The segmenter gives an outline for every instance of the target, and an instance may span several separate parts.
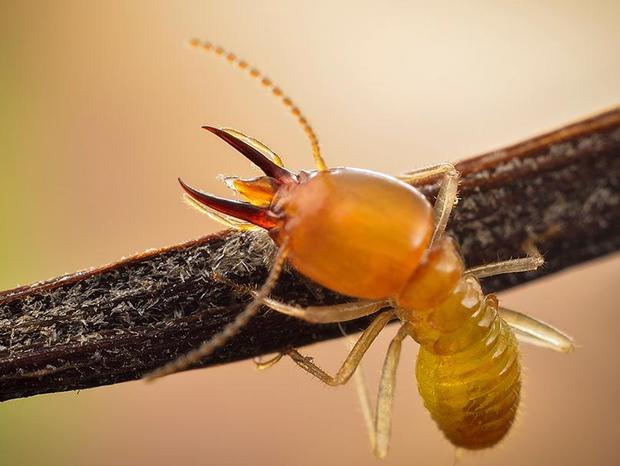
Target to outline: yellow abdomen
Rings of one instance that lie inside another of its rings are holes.
[[[493,295],[484,297],[476,281],[470,278],[464,280],[450,298],[429,313],[416,333],[422,345],[419,352],[416,371],[419,390],[425,405],[440,428],[454,445],[469,449],[480,449],[493,446],[503,438],[509,430],[515,418],[519,402],[521,385],[518,346],[516,339],[508,325],[497,315],[497,301]],[[458,314],[462,318],[454,319]]]

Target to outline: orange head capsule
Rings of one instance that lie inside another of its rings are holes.
[[[296,187],[277,194],[273,208],[284,220],[275,241],[289,240],[288,260],[297,270],[320,284],[340,293],[366,299],[396,298],[420,261],[429,243],[433,228],[432,209],[427,200],[415,189],[393,178],[372,171],[348,168],[337,168],[313,173],[301,180]]]
[[[288,241],[288,260],[297,270],[320,284],[343,294],[367,299],[396,298],[403,289],[421,260],[429,244],[433,228],[432,207],[423,195],[414,188],[392,177],[366,170],[347,168],[338,168],[325,171],[302,172],[298,177],[278,166],[254,148],[226,131],[207,128],[239,150],[269,176],[237,182],[250,202],[231,201],[202,193],[181,183],[185,190],[195,200],[211,208],[267,229],[278,244]],[[256,194],[263,206],[252,200],[252,183],[256,184]],[[265,195],[271,194],[271,203],[265,203]]]

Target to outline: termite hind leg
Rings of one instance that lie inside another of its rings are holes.
[[[455,167],[449,163],[442,163],[440,164],[434,165],[407,172],[397,176],[398,179],[408,184],[415,185],[429,178],[446,174],[452,171],[456,171]]]
[[[560,352],[571,352],[574,348],[574,344],[572,339],[567,335],[552,326],[525,314],[502,307],[499,307],[499,316],[510,326],[519,341],[527,343]]]
[[[372,410],[368,388],[362,366],[361,365],[354,371],[353,380],[354,378],[356,392],[366,428],[371,446],[371,450],[374,451],[375,445],[375,440],[374,417]],[[355,342],[350,336],[349,338],[351,343],[349,349],[351,349]]]
[[[357,301],[333,305],[301,307],[286,304],[271,298],[264,298],[263,305],[277,312],[304,320],[308,322],[325,324],[332,323],[345,322],[370,315],[384,308],[393,306],[390,300],[369,301]],[[246,286],[237,284],[218,274],[214,274],[213,278],[230,286],[242,293],[246,293],[255,296],[257,292],[253,289]]]
[[[394,391],[396,378],[396,371],[400,357],[400,353],[403,339],[407,336],[408,332],[403,324],[391,342],[384,363],[379,390],[377,395],[376,412],[373,414],[361,368],[356,369],[354,376],[358,396],[368,433],[373,453],[379,458],[385,457],[388,450],[390,434]]]
[[[375,441],[374,424],[374,417],[372,411],[368,389],[365,379],[364,371],[362,366],[360,363],[354,372],[353,377],[355,388],[359,403],[371,446],[371,449],[374,450]],[[343,327],[339,324],[341,332],[345,338],[345,343],[348,351],[351,351],[355,345],[356,340],[353,336],[349,335],[344,331]]]
[[[431,242],[432,243],[439,239],[443,234],[446,228],[453,207],[458,199],[457,196],[459,177],[459,173],[452,164],[446,163],[441,164],[406,173],[397,177],[406,183],[414,185],[426,179],[436,176],[442,176],[442,181],[440,187],[434,206],[434,220],[435,228]]]
[[[291,357],[296,364],[326,384],[332,386],[344,385],[352,376],[364,355],[372,343],[387,324],[395,315],[393,311],[387,311],[378,315],[364,331],[355,344],[338,371],[334,376],[329,374],[312,362],[311,358],[305,357],[296,350],[290,350],[286,352]]]
[[[401,326],[397,334],[391,342],[387,353],[382,372],[377,398],[375,420],[374,426],[375,432],[375,440],[373,443],[374,454],[379,458],[384,458],[388,452],[391,426],[393,402],[396,380],[396,374],[401,352],[402,344],[403,339],[409,334],[406,324]]]
[[[483,265],[466,270],[465,274],[469,274],[478,278],[482,278],[509,273],[517,273],[536,270],[544,264],[544,258],[532,241],[528,240],[523,247],[528,256],[522,258],[512,259],[495,263]]]

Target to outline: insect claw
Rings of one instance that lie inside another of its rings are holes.
[[[217,128],[209,126],[203,126],[202,128],[209,131],[222,139],[243,154],[247,158],[261,169],[266,175],[285,183],[296,181],[295,175],[284,168],[279,166],[267,157],[262,154],[256,149],[240,138],[230,133],[224,129]]]
[[[177,179],[188,196],[197,202],[217,211],[248,222],[269,230],[278,226],[278,222],[276,218],[270,214],[268,209],[252,205],[248,203],[222,198],[202,192],[191,187],[183,182],[181,178]]]

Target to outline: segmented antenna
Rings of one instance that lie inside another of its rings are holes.
[[[215,46],[209,42],[196,39],[192,39],[189,44],[193,47],[202,49],[208,52],[213,52],[218,56],[226,59],[229,64],[237,66],[240,70],[245,71],[252,77],[256,79],[284,104],[298,121],[310,141],[316,166],[321,172],[328,169],[321,154],[318,139],[314,131],[301,111],[287,95],[268,78],[256,68],[251,66],[245,61],[237,57],[234,53],[230,52],[219,46]]]

